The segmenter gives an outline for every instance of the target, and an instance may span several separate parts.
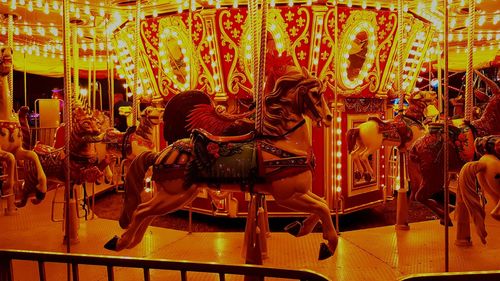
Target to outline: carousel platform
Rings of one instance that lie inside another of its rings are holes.
[[[307,269],[315,271],[335,280],[395,280],[410,274],[444,272],[444,230],[437,220],[410,224],[410,231],[396,231],[394,226],[381,227],[347,232],[342,232],[337,251],[333,257],[323,261],[317,261],[319,244],[322,240],[320,233],[315,233],[297,239],[286,233],[272,233],[268,240],[268,256],[264,261],[265,266],[295,269]],[[214,262],[228,264],[244,264],[244,259],[241,254],[244,234],[232,232],[189,233],[182,231],[153,227],[149,228],[144,240],[136,248],[116,253],[103,248],[104,243],[115,235],[122,233],[117,221],[102,219],[95,216],[90,220],[80,220],[79,243],[70,246],[72,253],[194,261],[199,262]],[[63,245],[62,223],[52,222],[50,218],[51,202],[47,200],[36,206],[30,205],[18,210],[18,214],[13,216],[0,215],[0,249],[12,249],[57,252],[66,252],[66,245]],[[485,223],[488,231],[487,245],[483,245],[473,232],[473,246],[468,248],[459,248],[454,245],[456,227],[450,228],[450,271],[479,271],[499,269],[498,256],[500,252],[500,223],[488,217]],[[25,261],[15,261],[13,266],[16,279],[25,281],[38,280],[37,263]],[[80,266],[80,280],[106,280],[106,267]],[[142,271],[138,269],[118,268],[114,271],[116,280],[142,280]],[[66,265],[48,264],[47,269],[47,280],[66,280]],[[167,276],[174,273],[152,271],[152,280],[176,280]],[[200,274],[190,276],[191,280],[217,280],[217,275]]]

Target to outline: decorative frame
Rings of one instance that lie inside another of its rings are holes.
[[[352,158],[350,154],[347,155],[348,179],[348,197],[355,196],[379,190],[380,166],[380,153],[378,150],[375,155],[372,155],[372,159],[370,162],[372,168],[376,173],[370,182],[366,182],[363,178],[357,181],[354,178],[354,164]],[[355,115],[347,115],[347,122],[348,128],[354,128],[369,119],[367,118],[374,115],[372,114],[359,114]]]
[[[343,88],[352,90],[362,85],[364,80],[369,76],[369,72],[374,65],[375,59],[375,54],[377,50],[378,43],[377,39],[378,27],[376,19],[376,13],[369,11],[355,11],[352,12],[345,25],[342,33],[340,37],[340,49],[338,63],[339,71],[337,75],[337,78]],[[361,32],[366,32],[367,36],[367,50],[365,59],[359,73],[352,81],[348,76],[347,72],[349,56],[349,52],[352,48],[352,43]]]
[[[159,61],[165,75],[160,75],[172,81],[174,87],[183,91],[191,88],[193,85],[192,81],[197,81],[197,71],[192,71],[193,66],[198,65],[198,60],[188,30],[180,17],[164,17],[160,22],[159,31],[159,42],[158,46],[159,50]],[[181,53],[180,53],[178,58],[172,57],[173,55],[171,51],[167,48],[167,43],[170,41],[175,41]],[[184,82],[180,81],[178,75],[175,75],[175,70],[170,59],[174,59],[175,67],[186,73]]]

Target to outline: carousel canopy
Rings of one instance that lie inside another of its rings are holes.
[[[0,44],[6,45],[9,31],[8,15],[13,14],[14,65],[16,70],[54,77],[63,76],[62,52],[63,48],[62,13],[62,1],[54,0],[2,0],[0,4],[1,34]],[[106,70],[113,66],[113,62],[118,60],[113,42],[116,32],[129,22],[133,22],[135,13],[135,1],[122,0],[102,1],[88,0],[70,1],[71,20],[78,38],[79,56],[77,66],[82,70]],[[499,52],[500,32],[498,28],[500,13],[497,0],[476,0],[476,18],[474,38],[474,64],[477,69],[499,64]],[[248,0],[154,0],[142,2],[142,16],[144,20],[168,14],[182,14],[190,11],[247,8]],[[449,58],[449,69],[453,71],[465,70],[465,55],[467,43],[467,29],[468,1],[460,0],[449,0],[450,5],[449,14],[450,39]],[[443,1],[432,0],[404,1],[405,11],[430,24],[436,33],[430,48],[431,60],[435,61],[435,67],[440,62],[435,58],[439,52],[437,46],[443,38]],[[398,1],[348,0],[311,0],[303,1],[283,0],[268,0],[271,6],[332,6],[336,3],[347,8],[357,8],[395,11]]]

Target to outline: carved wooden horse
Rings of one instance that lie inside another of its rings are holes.
[[[8,197],[8,204],[7,213],[12,213],[15,211],[14,202],[14,192],[16,160],[25,160],[30,162],[36,171],[37,179],[37,185],[33,187],[37,192],[39,198],[43,199],[47,189],[46,177],[41,165],[38,157],[33,151],[24,149],[22,145],[23,143],[23,134],[18,117],[14,114],[10,105],[10,97],[8,81],[7,77],[12,67],[12,49],[3,46],[0,50],[0,160],[4,161],[7,167],[6,172],[7,177],[2,187],[2,197]],[[29,131],[29,127],[25,130]]]
[[[104,141],[106,154],[111,154],[121,160],[121,170],[123,175],[126,166],[138,155],[145,151],[156,151],[153,132],[155,126],[160,124],[164,109],[150,106],[143,110],[140,116],[139,125],[128,128],[126,132],[121,132],[114,129],[109,129],[105,131]],[[112,166],[110,170],[114,170]]]
[[[500,222],[500,135],[493,135],[487,137],[477,138],[475,142],[476,152],[482,156],[479,160],[466,163],[460,170],[457,194],[457,207],[456,211],[457,223],[457,234],[455,244],[458,246],[471,246],[470,222],[469,213],[476,227],[476,231],[483,244],[486,244],[486,238],[487,234],[485,226],[484,194],[488,193],[493,201],[494,207],[490,214],[495,219]],[[479,183],[479,189],[477,188],[476,179]]]
[[[43,169],[47,175],[49,181],[61,184],[65,183],[66,175],[66,166],[65,161],[66,157],[70,157],[70,178],[72,184],[81,184],[85,182],[94,182],[100,177],[102,177],[102,170],[111,162],[111,156],[98,163],[97,155],[95,150],[94,143],[102,141],[103,137],[99,129],[96,116],[83,107],[78,106],[72,110],[72,126],[70,142],[70,150],[68,154],[64,147],[57,149],[48,145],[36,144],[34,150],[40,159]],[[37,177],[37,172],[31,163],[25,163],[25,181],[20,202],[15,203],[19,206],[24,206],[29,195],[35,191],[34,187],[38,184]]]
[[[444,217],[444,207],[431,197],[442,191],[446,177],[443,173],[443,149],[444,137],[443,124],[434,124],[429,127],[429,133],[417,140],[410,152],[409,165],[412,170],[410,176],[412,191],[412,197],[425,205],[438,215],[443,221]],[[467,162],[474,160],[474,138],[500,134],[500,89],[492,80],[484,81],[489,85],[493,95],[485,108],[482,117],[469,123],[470,125],[465,124],[459,128],[450,125],[448,142],[449,160],[449,172],[459,172],[463,165]],[[489,79],[483,76],[479,76],[483,79]]]
[[[400,150],[406,149],[411,146],[414,141],[424,134],[426,130],[422,123],[425,116],[425,111],[429,105],[433,105],[437,101],[435,92],[417,92],[410,97],[408,107],[404,114],[396,116],[393,120],[383,121],[376,117],[370,117],[369,120],[347,131],[347,140],[348,150],[351,154],[355,169],[354,174],[357,180],[364,178],[364,180],[369,182],[374,175],[374,172],[369,162],[368,157],[380,149],[382,145],[387,145],[398,146]]]
[[[157,190],[151,200],[139,205],[125,203],[121,223],[129,228],[119,237],[114,237],[104,246],[108,249],[117,250],[134,247],[141,241],[148,226],[156,216],[168,213],[181,208],[193,200],[196,196],[200,187],[219,188],[223,190],[243,191],[270,194],[274,196],[276,202],[286,207],[306,213],[312,213],[323,222],[323,238],[328,241],[328,245],[322,244],[329,251],[328,256],[332,255],[337,247],[338,239],[327,203],[312,192],[312,180],[314,165],[309,129],[305,125],[305,117],[309,117],[317,124],[330,125],[332,117],[321,92],[321,82],[304,70],[293,69],[278,79],[272,92],[266,95],[263,118],[264,127],[262,135],[254,136],[253,132],[246,135],[225,137],[214,136],[202,130],[195,130],[191,138],[178,141],[158,153],[146,152],[138,156],[132,163],[126,177],[126,192],[137,192],[143,184],[143,177],[148,167],[153,166],[153,179],[156,183]]]

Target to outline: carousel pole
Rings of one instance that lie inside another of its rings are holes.
[[[443,1],[444,9],[444,42],[443,46],[444,66],[444,75],[443,79],[444,91],[444,132],[443,151],[443,155],[444,193],[444,223],[445,227],[444,234],[444,249],[445,261],[444,268],[445,272],[449,272],[449,232],[448,228],[449,224],[448,217],[449,212],[448,203],[449,199],[448,170],[448,159],[449,151],[448,147],[449,131],[449,125],[448,121],[449,111],[449,102],[448,79],[448,40],[449,28],[448,24],[449,18],[449,13],[448,2],[445,0]],[[472,0],[468,2],[473,4],[476,0]]]
[[[136,3],[135,29],[134,38],[135,43],[134,66],[134,83],[133,87],[134,87],[132,99],[133,107],[133,126],[136,126],[138,115],[138,104],[137,106],[138,100],[139,80],[139,76],[140,44],[140,31],[141,9],[141,0],[137,0]]]
[[[67,27],[71,29],[72,49],[73,55],[72,53],[73,59],[73,80],[74,96],[75,100],[79,100],[80,96],[79,75],[79,51],[78,47],[77,28],[77,22],[72,23],[72,25],[70,20],[71,27]],[[71,69],[70,67],[68,79],[71,79]],[[71,56],[71,53],[68,52],[68,55]],[[69,46],[68,49],[70,48]],[[71,96],[71,91],[70,94]]]
[[[96,63],[97,57],[96,53],[97,45],[96,21],[95,17],[94,20],[94,27],[93,46],[93,56],[92,65],[93,69],[92,70],[92,75],[93,73],[91,84],[92,82],[92,86],[89,85],[89,94],[91,94],[92,100],[92,110],[94,110],[98,107],[96,107],[96,102],[97,98],[96,97],[97,93],[96,76]],[[91,93],[90,89],[92,89]]]
[[[397,201],[397,211],[395,228],[398,230],[409,230],[408,217],[408,207],[407,190],[405,178],[405,152],[403,149],[399,149],[399,185]],[[404,107],[405,89],[403,89],[403,54],[404,46],[402,40],[404,29],[403,30],[404,19],[403,21],[404,14],[403,12],[404,0],[398,0],[397,5],[397,31],[398,35],[397,46],[397,78],[396,82],[399,98],[399,102],[398,115],[403,114]]]
[[[251,24],[253,47],[252,66],[254,99],[256,104],[256,114],[255,129],[258,135],[263,133],[263,121],[262,117],[263,105],[263,99],[264,79],[267,33],[267,0],[262,0],[261,11],[261,21],[259,25],[258,16],[258,0],[252,0],[249,5],[249,13]],[[249,203],[249,212],[245,232],[244,248],[246,248],[246,252],[245,256],[247,264],[261,264],[264,257],[267,252],[265,238],[266,233],[265,219],[266,215],[264,210],[265,202],[265,198],[263,194],[251,194],[251,199]],[[245,276],[245,281],[263,280],[263,278],[256,276]]]
[[[70,44],[71,29],[69,15],[69,0],[63,0],[63,34],[64,74],[64,94],[65,104],[64,121],[66,125],[65,136],[65,149],[70,155],[70,143],[72,123],[72,112],[73,103],[71,79],[71,42]],[[65,179],[65,230],[64,241],[68,253],[71,251],[70,244],[78,242],[78,238],[76,217],[76,204],[73,187],[71,183],[70,172],[70,161],[69,157],[65,157]],[[75,31],[72,35],[76,35]]]
[[[10,50],[14,50],[14,44],[13,40],[14,30],[14,15],[10,13],[8,15],[8,40],[7,45],[12,49]],[[13,67],[11,67],[8,76],[8,83],[9,89],[10,99],[8,103],[8,114],[14,114],[13,111]]]
[[[340,232],[339,225],[339,195],[337,183],[338,172],[342,170],[337,169],[337,164],[342,160],[337,158],[337,151],[341,147],[337,145],[338,137],[334,125],[332,126],[333,142],[335,147],[333,156],[334,162],[333,168],[335,172],[333,173],[334,177],[332,182],[334,189],[334,195],[335,217],[335,223],[336,229],[338,233]],[[335,4],[335,9],[334,13],[335,19],[335,26],[334,35],[335,39],[334,48],[334,56],[336,62],[339,54],[338,47],[339,49],[338,42],[338,5],[334,0]],[[337,105],[338,99],[337,83],[337,79],[334,79],[334,118],[338,118],[340,115]],[[334,63],[334,77],[337,77],[337,63]],[[333,123],[335,124],[336,119]]]

